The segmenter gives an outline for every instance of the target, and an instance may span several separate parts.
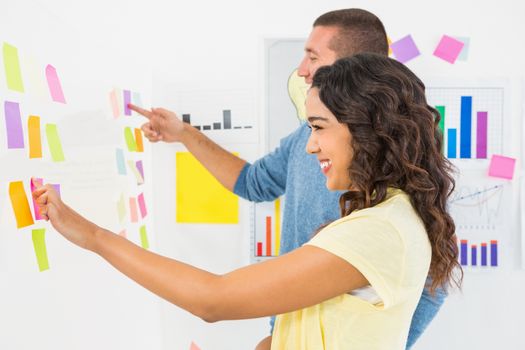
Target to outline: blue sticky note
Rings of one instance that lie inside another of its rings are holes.
[[[116,151],[116,160],[118,172],[118,174],[122,175],[126,175],[127,174],[126,169],[124,155],[123,149],[117,148]]]

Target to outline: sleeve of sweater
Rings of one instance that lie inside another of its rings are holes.
[[[299,127],[297,130],[280,141],[280,146],[270,153],[254,162],[253,164],[247,163],[242,170],[234,186],[234,193],[247,200],[256,202],[271,201],[284,194],[286,187],[288,168],[288,163],[291,152],[293,152],[293,147],[302,130]]]

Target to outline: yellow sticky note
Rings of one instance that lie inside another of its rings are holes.
[[[28,128],[29,150],[29,158],[42,158],[41,132],[40,121],[40,117],[36,116],[29,116],[28,121]]]
[[[126,144],[128,148],[128,151],[132,152],[136,152],[137,150],[137,145],[135,141],[133,133],[130,127],[126,127],[124,131],[124,133]]]
[[[122,223],[125,217],[126,213],[126,204],[125,199],[123,194],[122,193],[119,200],[117,203],[117,210],[120,224],[121,223]]]
[[[3,47],[3,51],[4,65],[7,83],[7,87],[11,90],[20,92],[24,92],[24,87],[21,74],[18,52],[17,48],[4,42]]]
[[[35,252],[40,273],[41,272],[49,269],[49,264],[47,255],[47,251],[45,241],[45,229],[36,229],[32,231],[32,239]]]
[[[21,228],[29,226],[35,223],[34,222],[27,197],[25,191],[24,186],[22,181],[18,181],[9,183],[9,194],[13,210],[14,211],[17,223],[17,228]]]
[[[176,221],[179,223],[210,223],[237,224],[239,221],[239,198],[225,188],[188,152],[178,152],[176,155]]]
[[[46,127],[45,127],[48,144],[51,155],[54,162],[60,162],[65,160],[62,147],[57,128],[56,124],[46,124]]]
[[[145,249],[149,249],[149,243],[146,230],[146,226],[144,225],[143,224],[140,228],[140,232],[141,246]]]
[[[137,152],[142,152],[144,151],[143,142],[142,133],[141,129],[137,128],[135,128],[135,138],[136,142]]]

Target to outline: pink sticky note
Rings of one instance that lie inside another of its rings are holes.
[[[498,155],[493,155],[490,163],[488,176],[510,179],[513,178],[516,159],[509,157],[502,156]]]
[[[138,222],[137,203],[135,198],[133,197],[132,196],[129,200],[130,212],[130,218],[131,222],[135,223]]]
[[[190,350],[201,350],[200,347],[199,347],[192,341],[191,345],[190,346]]]
[[[53,101],[57,102],[66,103],[61,85],[60,81],[58,77],[56,69],[51,65],[48,64],[46,67],[46,76],[51,96]]]
[[[35,220],[43,220],[43,218],[40,212],[40,211],[39,207],[34,199],[33,198],[33,203],[35,218]],[[30,181],[30,186],[31,192],[35,192],[33,191],[37,188],[36,187],[34,184],[34,182],[41,184],[43,184],[43,179],[41,178],[33,178],[33,181]]]
[[[118,103],[117,93],[115,89],[110,92],[109,97],[112,110],[113,116],[115,119],[118,118],[120,113]]]
[[[139,207],[141,214],[142,218],[143,218],[147,215],[147,211],[145,202],[144,195],[142,192],[138,197],[138,201]]]
[[[122,229],[119,233],[119,235],[125,238],[127,238],[127,233],[125,229],[123,231]]]
[[[464,43],[454,38],[450,37],[446,35],[443,35],[440,41],[433,54],[438,57],[452,64],[454,64],[459,55],[463,49]]]
[[[9,149],[19,149],[24,148],[24,136],[21,117],[20,109],[19,104],[15,102],[5,101],[4,104],[5,120],[7,135],[7,141]]]
[[[404,63],[420,55],[420,53],[411,35],[407,35],[401,39],[391,44],[390,46],[395,57],[399,62]]]

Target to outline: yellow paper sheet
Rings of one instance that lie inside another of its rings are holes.
[[[3,47],[3,53],[5,73],[7,82],[7,87],[11,90],[20,92],[24,92],[24,87],[22,79],[20,65],[17,48],[4,42]]]
[[[179,223],[206,223],[237,224],[239,221],[239,198],[225,188],[188,152],[178,152],[176,155],[176,221]]]

